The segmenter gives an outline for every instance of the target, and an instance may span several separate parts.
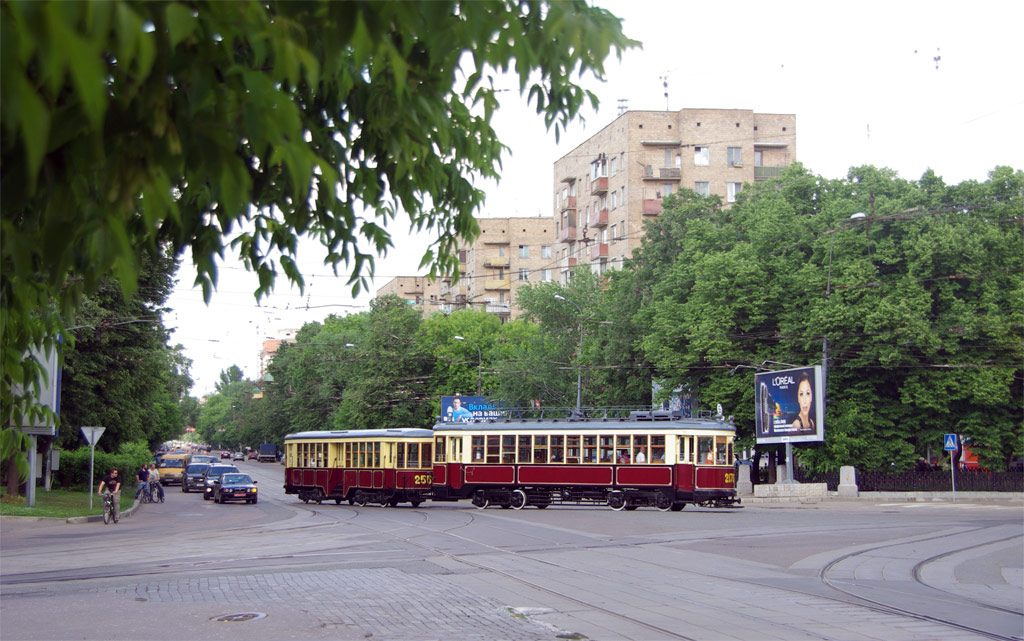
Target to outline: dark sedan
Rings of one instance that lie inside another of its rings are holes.
[[[238,500],[254,504],[258,502],[256,483],[248,474],[238,473],[224,473],[214,491],[214,501],[219,504]]]
[[[204,487],[205,473],[212,465],[208,463],[190,463],[183,474],[182,487],[182,492],[188,493],[194,490],[201,491]]]
[[[227,473],[239,473],[239,469],[233,465],[216,464],[211,466],[206,472],[204,478],[204,500],[209,500],[213,498],[216,489],[220,482],[221,476]]]

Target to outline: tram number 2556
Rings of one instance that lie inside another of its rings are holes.
[[[421,474],[413,476],[414,484],[419,485],[428,485],[432,484],[432,475],[428,474]]]
[[[724,478],[724,482],[727,484],[731,484],[735,482],[735,474],[733,473],[725,473]]]

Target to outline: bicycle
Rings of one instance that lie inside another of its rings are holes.
[[[103,516],[103,520],[105,524],[109,524],[113,520],[116,524],[119,520],[115,515],[115,507],[114,503],[115,497],[113,493],[105,492],[103,495],[104,499]]]
[[[141,500],[142,504],[158,502],[158,499],[154,499],[152,485],[149,483],[140,484],[141,489],[137,491],[137,495]]]

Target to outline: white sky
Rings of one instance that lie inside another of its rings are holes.
[[[488,198],[482,217],[553,215],[553,162],[612,121],[618,115],[618,100],[626,97],[632,110],[659,110],[667,108],[661,76],[668,76],[668,108],[741,108],[763,113],[797,114],[797,158],[811,171],[833,179],[845,175],[851,165],[871,164],[894,169],[905,179],[917,179],[929,166],[949,184],[984,179],[997,164],[1024,170],[1024,81],[1020,48],[1024,3],[1008,0],[996,2],[773,2],[693,2],[686,0],[604,0],[597,2],[624,20],[625,34],[643,42],[644,48],[607,61],[607,82],[583,81],[602,100],[599,113],[586,113],[586,123],[572,127],[559,145],[516,91],[501,94],[503,106],[493,122],[500,138],[510,148],[500,185],[485,184]],[[193,289],[191,265],[183,265],[165,322],[193,360],[194,396],[211,393],[221,371],[236,364],[252,379],[259,375],[258,354],[264,339],[328,316],[366,309],[376,290],[397,275],[413,275],[430,238],[407,234],[408,224],[400,218],[390,230],[396,247],[377,262],[376,279],[370,291],[353,300],[344,278],[335,278],[322,263],[323,251],[315,244],[304,245],[300,260],[308,287],[301,297],[280,278],[277,292],[258,307],[252,294],[258,281],[231,257],[222,265],[218,290],[207,308],[198,289]]]

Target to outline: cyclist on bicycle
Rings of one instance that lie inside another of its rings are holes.
[[[145,464],[136,472],[136,479],[138,482],[137,490],[135,496],[136,501],[144,491],[150,499],[151,497],[149,485],[149,471]]]
[[[118,470],[113,467],[101,481],[98,487],[98,494],[103,495],[104,486],[113,495],[114,517],[114,522],[117,523],[119,519],[119,509],[121,481]]]
[[[164,502],[164,493],[160,479],[160,474],[154,462],[149,465],[149,481],[151,488],[151,492],[155,490],[159,497],[159,502]]]

